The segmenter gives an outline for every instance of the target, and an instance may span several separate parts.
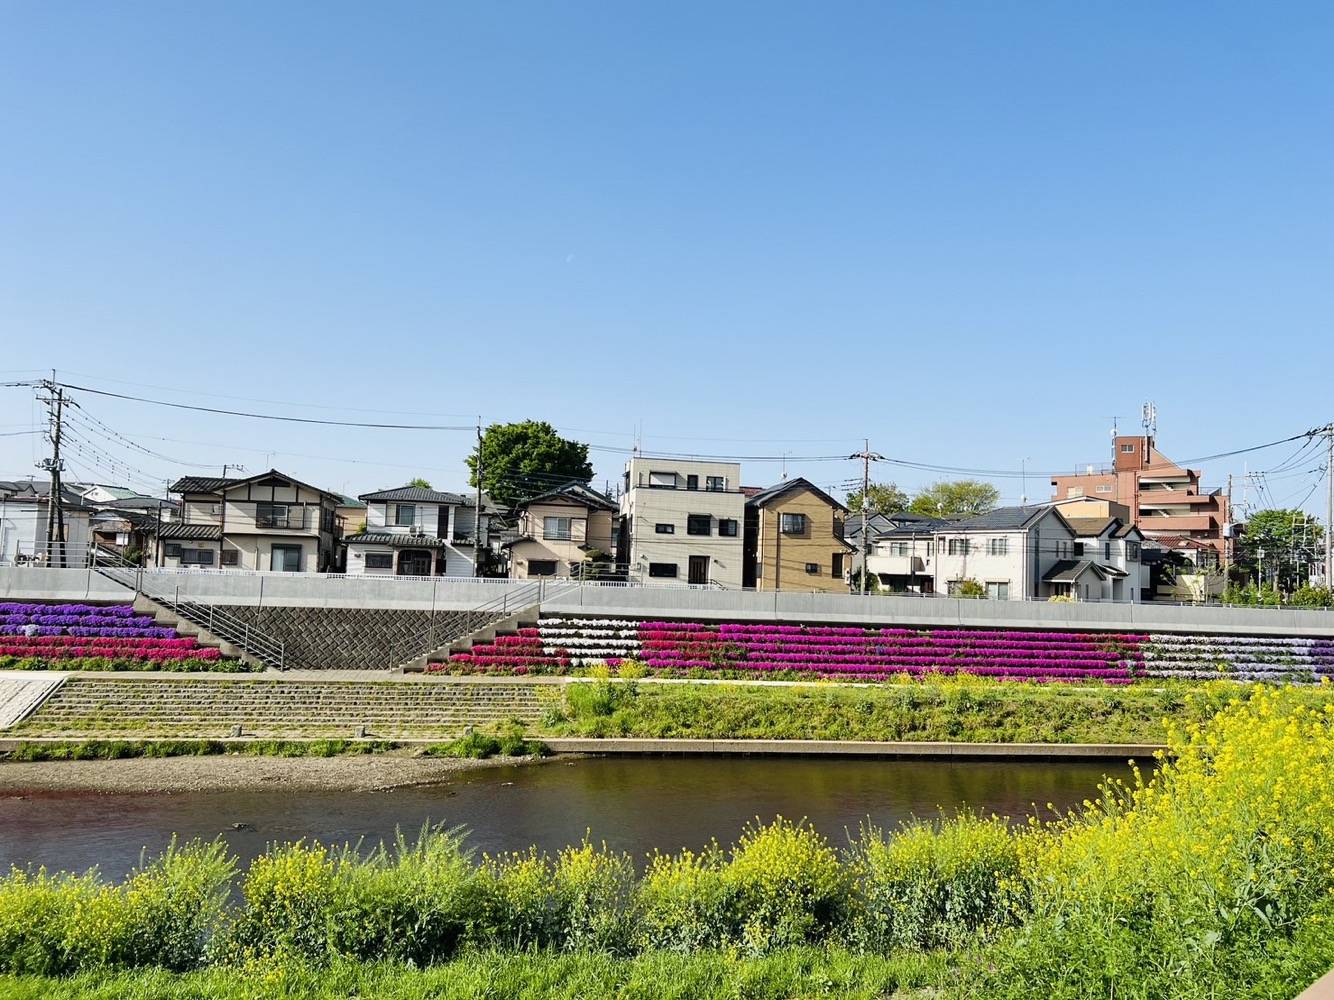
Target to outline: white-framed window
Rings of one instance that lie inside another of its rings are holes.
[[[1135,453],[1135,445],[1132,443],[1124,443],[1120,445],[1120,451],[1123,453]]]
[[[675,472],[653,471],[649,472],[649,488],[672,489],[677,488],[677,475]]]
[[[1067,489],[1067,498],[1079,497],[1084,495],[1084,491],[1082,487],[1074,486],[1069,486]]]
[[[990,581],[985,584],[988,598],[994,600],[1009,600],[1009,581]]]
[[[1098,484],[1095,491],[1098,493],[1109,493],[1113,492],[1113,487],[1109,484]]]
[[[395,517],[394,524],[397,526],[411,526],[415,524],[416,518],[416,506],[412,504],[395,504]]]
[[[571,524],[573,519],[569,517],[549,516],[544,518],[543,527],[543,538],[549,540],[561,540],[568,541],[572,536]]]
[[[1004,556],[1008,554],[1008,543],[1009,539],[1007,537],[989,538],[987,551],[988,555],[995,556]]]

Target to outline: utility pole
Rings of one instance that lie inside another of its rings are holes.
[[[1233,474],[1229,472],[1226,499],[1226,513],[1224,522],[1223,555],[1223,567],[1226,581],[1226,574],[1230,567],[1232,547],[1234,543],[1232,538],[1233,530],[1232,526],[1233,522],[1232,504]]]
[[[869,462],[882,460],[884,456],[871,452],[869,446],[869,439],[864,439],[863,451],[849,456],[850,459],[861,459],[863,463],[863,482],[861,510],[861,546],[860,591],[864,597],[867,593],[867,564],[869,541],[867,522],[867,509],[869,502]]]
[[[48,391],[48,396],[42,400],[48,407],[50,430],[49,437],[52,447],[52,456],[38,465],[50,473],[50,491],[48,499],[48,518],[46,544],[47,558],[52,558],[53,548],[58,546],[61,566],[67,566],[66,537],[64,518],[61,447],[63,410],[65,399],[62,386],[56,383],[54,370],[51,379],[43,381],[42,386]]]
[[[475,509],[473,549],[474,549],[473,570],[474,577],[480,575],[481,527],[482,489],[483,458],[482,449],[482,422],[479,414],[477,421],[477,449]]]
[[[1325,431],[1327,442],[1327,516],[1325,528],[1325,588],[1334,587],[1334,421],[1326,426]]]

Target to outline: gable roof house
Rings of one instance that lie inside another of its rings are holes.
[[[182,496],[178,519],[161,525],[158,532],[157,565],[164,567],[209,567],[287,572],[325,572],[333,566],[335,554],[335,512],[338,496],[272,469],[267,472],[244,478],[187,476],[176,481],[168,491]]]
[[[349,575],[472,577],[476,575],[474,543],[475,503],[460,494],[407,485],[359,495],[366,505],[365,529],[344,539],[347,548],[346,571]],[[489,545],[489,512],[483,506],[479,544],[484,547]]]
[[[12,481],[0,481],[0,565],[85,565],[90,536],[89,521],[91,511],[75,491],[62,487],[60,508],[64,511],[64,542],[47,542],[51,513],[51,482],[27,479]]]
[[[775,484],[748,497],[744,503],[743,586],[760,590],[814,591],[847,593],[848,558],[853,548],[844,538],[844,519],[848,512],[845,506],[804,478],[798,477]]]
[[[1152,598],[1149,567],[1143,558],[1145,536],[1135,525],[1126,523],[1117,517],[1066,517],[1067,521],[1076,533],[1075,558],[1092,561],[1101,572],[1103,583],[1101,600],[1138,603]]]
[[[1099,599],[1103,577],[1090,561],[1075,559],[1076,533],[1062,514],[1050,505],[1004,507],[939,528],[935,536],[935,590],[957,595],[964,580],[975,580],[985,588],[986,596],[993,599],[1046,599],[1057,595],[1078,594],[1081,599]]]
[[[509,578],[524,579],[543,576],[564,577],[579,576],[589,555],[598,552],[606,554],[608,563],[614,567],[614,542],[618,504],[601,493],[579,483],[570,483],[519,503],[516,507],[517,535],[506,543],[510,552]]]
[[[909,593],[930,594],[935,592],[935,538],[937,533],[954,523],[946,519],[929,517],[904,512],[892,515],[877,515],[879,527],[873,531],[869,517],[867,533],[870,538],[866,558],[869,573],[875,577],[881,588],[893,593]],[[859,568],[862,556],[859,545],[853,557],[854,566]],[[849,515],[847,523],[851,526],[860,522],[859,515]]]

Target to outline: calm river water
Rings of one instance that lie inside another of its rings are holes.
[[[653,849],[699,848],[713,838],[727,845],[753,818],[805,817],[839,845],[867,818],[884,827],[965,807],[1021,818],[1051,803],[1066,809],[1091,796],[1105,773],[1126,774],[1116,763],[736,758],[590,758],[525,767],[501,767],[462,773],[446,784],[381,792],[302,792],[261,790],[180,794],[124,795],[54,792],[0,800],[0,866],[42,864],[54,869],[83,869],[96,864],[109,876],[120,876],[137,862],[142,849],[161,850],[173,831],[185,838],[223,836],[245,863],[271,842],[311,838],[336,843],[391,839],[397,827],[414,833],[425,821],[467,826],[473,847],[490,852],[537,845],[551,852],[585,835],[640,858]]]

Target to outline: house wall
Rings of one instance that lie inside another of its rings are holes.
[[[571,565],[584,562],[586,548],[598,549],[608,553],[613,551],[613,534],[614,516],[611,511],[591,509],[574,502],[551,501],[532,505],[521,513],[518,526],[520,535],[529,535],[530,539],[511,546],[510,578],[527,579],[530,575],[528,563],[533,560],[551,560],[556,562],[556,577],[568,577],[571,573]],[[547,517],[571,517],[571,537],[568,541],[544,538],[544,522]]]
[[[624,557],[632,578],[655,583],[673,583],[672,578],[649,578],[649,564],[675,564],[678,568],[675,583],[687,583],[690,556],[709,557],[709,581],[730,589],[743,586],[743,530],[745,498],[739,489],[740,465],[735,463],[684,462],[655,459],[633,459],[626,465],[631,487],[622,497],[621,516],[629,519],[629,550]],[[648,488],[651,471],[675,471],[681,478],[677,489]],[[710,516],[710,535],[693,537],[687,533],[687,516],[693,514]],[[736,519],[738,526],[736,537],[718,536],[718,519]],[[709,476],[722,476],[726,481],[726,491],[709,491],[704,488]],[[675,525],[674,534],[658,535],[654,527],[661,522]],[[699,490],[684,489],[686,475],[699,475]]]
[[[845,574],[851,559],[851,552],[841,540],[841,512],[807,488],[803,487],[769,500],[758,512],[756,547],[756,589],[763,591],[783,590],[846,593],[848,589]],[[783,534],[781,528],[781,514],[803,514],[806,518],[806,529],[801,535]],[[841,558],[839,572],[834,572],[835,553]],[[818,566],[817,573],[808,572],[808,564]]]
[[[1010,599],[1030,598],[1043,599],[1051,596],[1051,588],[1040,581],[1059,560],[1073,558],[1074,534],[1059,516],[1050,511],[1024,531],[968,532],[942,532],[936,536],[935,586],[939,593],[947,593],[949,582],[972,578],[985,585],[989,583],[1008,583]],[[949,555],[949,538],[968,538],[972,544],[968,555]],[[1006,555],[988,555],[988,540],[1004,537],[1008,543]]]
[[[44,503],[0,501],[0,564],[12,564],[16,554],[32,555],[45,549],[48,527],[48,506]],[[69,558],[83,559],[91,538],[88,511],[65,511],[65,536]]]

